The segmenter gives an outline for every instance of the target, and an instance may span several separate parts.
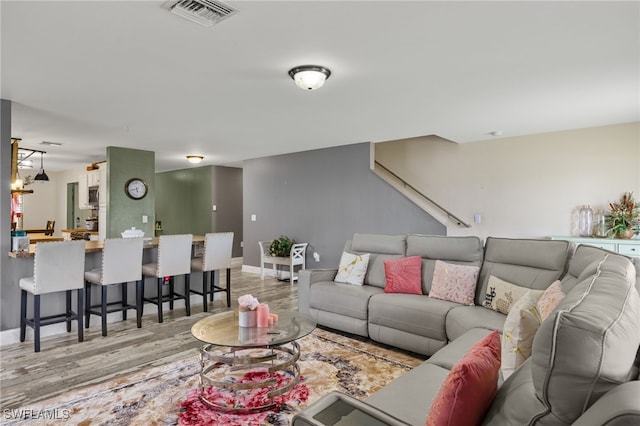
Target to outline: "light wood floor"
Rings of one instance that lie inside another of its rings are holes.
[[[156,306],[146,307],[141,330],[135,327],[135,311],[129,311],[129,320],[108,324],[108,337],[102,337],[98,317],[92,315],[91,326],[85,333],[85,341],[78,344],[76,332],[42,339],[40,353],[34,353],[32,341],[5,346],[0,352],[0,409],[31,408],[29,404],[90,384],[94,384],[152,366],[160,365],[187,356],[191,352],[195,357],[201,343],[191,336],[190,329],[195,322],[208,315],[228,310],[225,304],[224,293],[217,293],[215,301],[209,304],[209,312],[204,314],[202,303],[192,303],[191,317],[186,317],[183,308],[170,311],[165,307],[163,324],[157,324]],[[259,275],[244,273],[237,266],[232,268],[231,310],[237,308],[237,298],[241,295],[248,293],[269,304],[272,309],[297,309],[297,285],[267,277],[263,282]]]

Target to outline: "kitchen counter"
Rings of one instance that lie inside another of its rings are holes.
[[[104,246],[103,241],[85,241],[85,253],[94,253],[101,252]],[[35,244],[30,244],[29,251],[17,252],[8,252],[9,257],[17,259],[20,258],[30,258],[34,257],[35,251]],[[145,238],[144,248],[146,249],[158,247],[159,237],[149,239]],[[199,245],[204,243],[204,236],[200,235],[193,235],[193,245]]]

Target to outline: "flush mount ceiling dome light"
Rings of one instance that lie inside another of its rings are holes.
[[[292,68],[288,73],[295,82],[298,87],[304,90],[314,90],[322,87],[331,74],[331,71],[326,67],[315,65],[304,65]]]
[[[187,155],[186,157],[189,162],[195,164],[200,163],[204,158],[203,156],[199,155]]]

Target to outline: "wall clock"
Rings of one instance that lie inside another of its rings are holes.
[[[143,198],[147,195],[148,191],[148,187],[146,183],[143,179],[137,178],[131,178],[126,182],[124,187],[126,195],[132,199],[139,200]]]

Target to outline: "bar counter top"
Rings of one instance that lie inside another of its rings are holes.
[[[85,241],[85,253],[97,253],[102,251],[104,246],[103,241]],[[36,244],[29,244],[29,251],[15,252],[9,252],[8,254],[10,258],[30,258],[34,257]],[[158,247],[159,237],[153,238],[145,238],[144,248],[146,249]],[[200,235],[193,235],[193,244],[200,244],[204,242],[204,236]]]

